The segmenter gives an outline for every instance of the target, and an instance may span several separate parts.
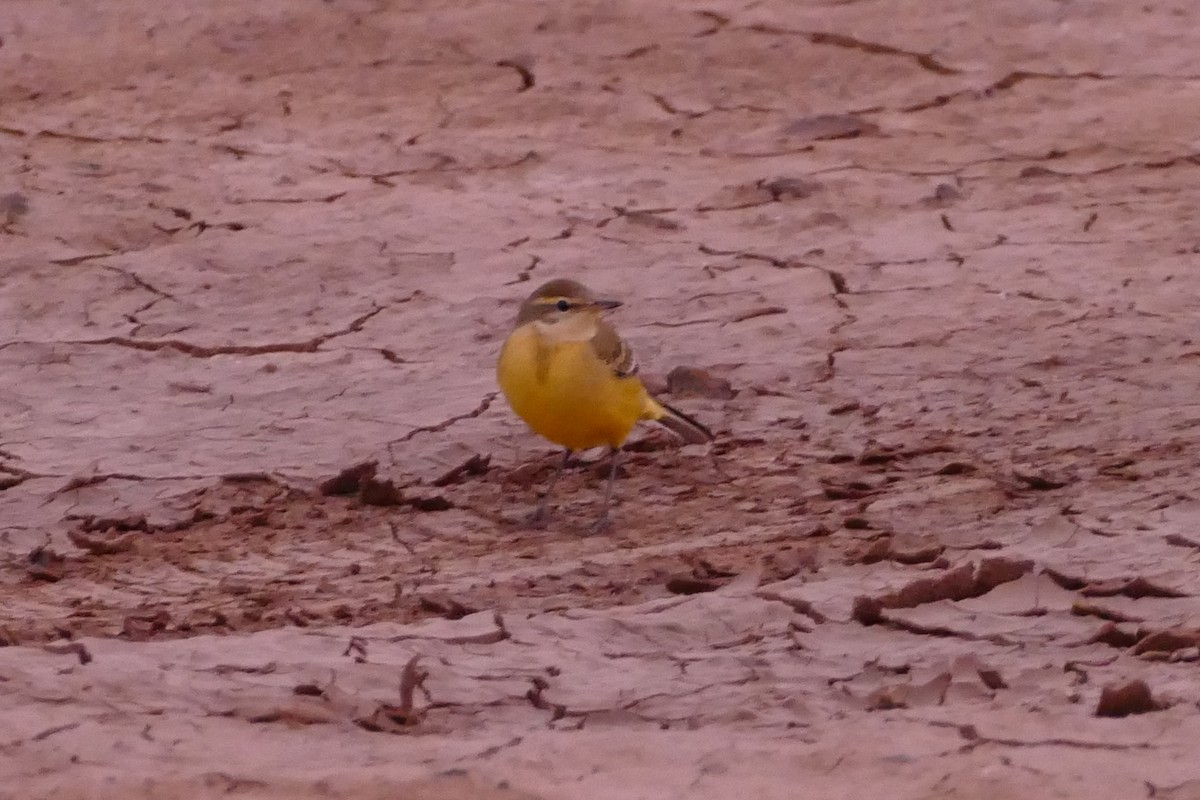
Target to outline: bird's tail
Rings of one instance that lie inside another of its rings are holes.
[[[689,444],[700,444],[709,442],[714,439],[713,433],[705,426],[689,416],[667,404],[653,398],[649,398],[649,407],[646,416],[664,426]]]

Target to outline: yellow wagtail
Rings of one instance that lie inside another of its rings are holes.
[[[498,383],[512,409],[534,432],[565,448],[563,459],[529,520],[535,524],[545,521],[550,493],[574,451],[601,446],[610,447],[610,468],[602,512],[592,527],[595,531],[608,527],[608,511],[616,475],[619,449],[638,420],[658,421],[688,443],[705,443],[714,438],[707,428],[677,410],[651,397],[636,374],[638,365],[630,348],[601,316],[602,312],[622,305],[619,301],[599,299],[575,280],[559,279],[543,284],[523,302],[513,330],[502,347],[497,366]]]

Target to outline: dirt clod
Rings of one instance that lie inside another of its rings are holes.
[[[36,547],[30,551],[26,558],[25,571],[28,576],[33,579],[46,582],[57,582],[62,578],[66,559],[46,545]]]
[[[1132,653],[1136,655],[1154,652],[1172,652],[1192,647],[1200,646],[1200,631],[1176,630],[1155,631],[1144,634],[1133,646]]]
[[[820,141],[825,140],[855,138],[861,136],[879,135],[880,130],[878,126],[859,117],[847,114],[823,114],[793,120],[785,125],[784,132],[789,136],[801,140]]]
[[[368,461],[345,468],[333,477],[326,480],[319,485],[319,491],[325,496],[339,496],[352,495],[360,491],[363,482],[375,476],[378,466],[378,461]]]
[[[70,541],[76,546],[93,555],[111,555],[126,552],[135,548],[137,534],[131,532],[110,538],[105,538],[89,536],[81,530],[71,529],[67,534]]]
[[[680,366],[672,369],[667,375],[668,393],[674,396],[695,396],[719,399],[731,399],[736,395],[729,380],[715,375],[707,369]]]
[[[700,579],[689,576],[675,576],[668,579],[665,584],[667,591],[673,594],[690,595],[714,591],[721,585],[715,581]]]
[[[1099,717],[1111,717],[1118,718],[1160,710],[1163,706],[1155,700],[1148,685],[1143,680],[1135,680],[1124,683],[1107,685],[1102,689],[1094,714]]]
[[[864,625],[876,625],[883,621],[883,604],[878,598],[864,596],[858,596],[853,600],[852,615],[854,620]]]
[[[404,495],[392,480],[383,480],[368,476],[362,476],[359,481],[358,491],[360,500],[366,505],[387,507],[402,505],[405,501]]]

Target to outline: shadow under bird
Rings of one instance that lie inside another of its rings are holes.
[[[650,395],[637,375],[638,365],[630,348],[602,316],[604,312],[622,305],[619,301],[599,298],[577,280],[555,279],[540,286],[522,303],[514,328],[502,347],[497,366],[498,383],[511,408],[534,432],[565,449],[563,459],[529,520],[536,525],[546,521],[550,493],[574,451],[603,446],[610,448],[610,466],[603,508],[592,528],[597,531],[609,528],[609,513],[620,448],[637,422],[644,420],[660,423],[688,443],[706,443],[714,437],[705,426]]]

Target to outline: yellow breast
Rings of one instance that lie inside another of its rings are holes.
[[[497,366],[498,383],[511,407],[537,434],[572,451],[605,445],[619,448],[643,413],[647,400],[646,392],[637,377],[619,377],[599,358],[588,341],[551,342],[540,336],[533,324],[516,328],[504,343]]]

